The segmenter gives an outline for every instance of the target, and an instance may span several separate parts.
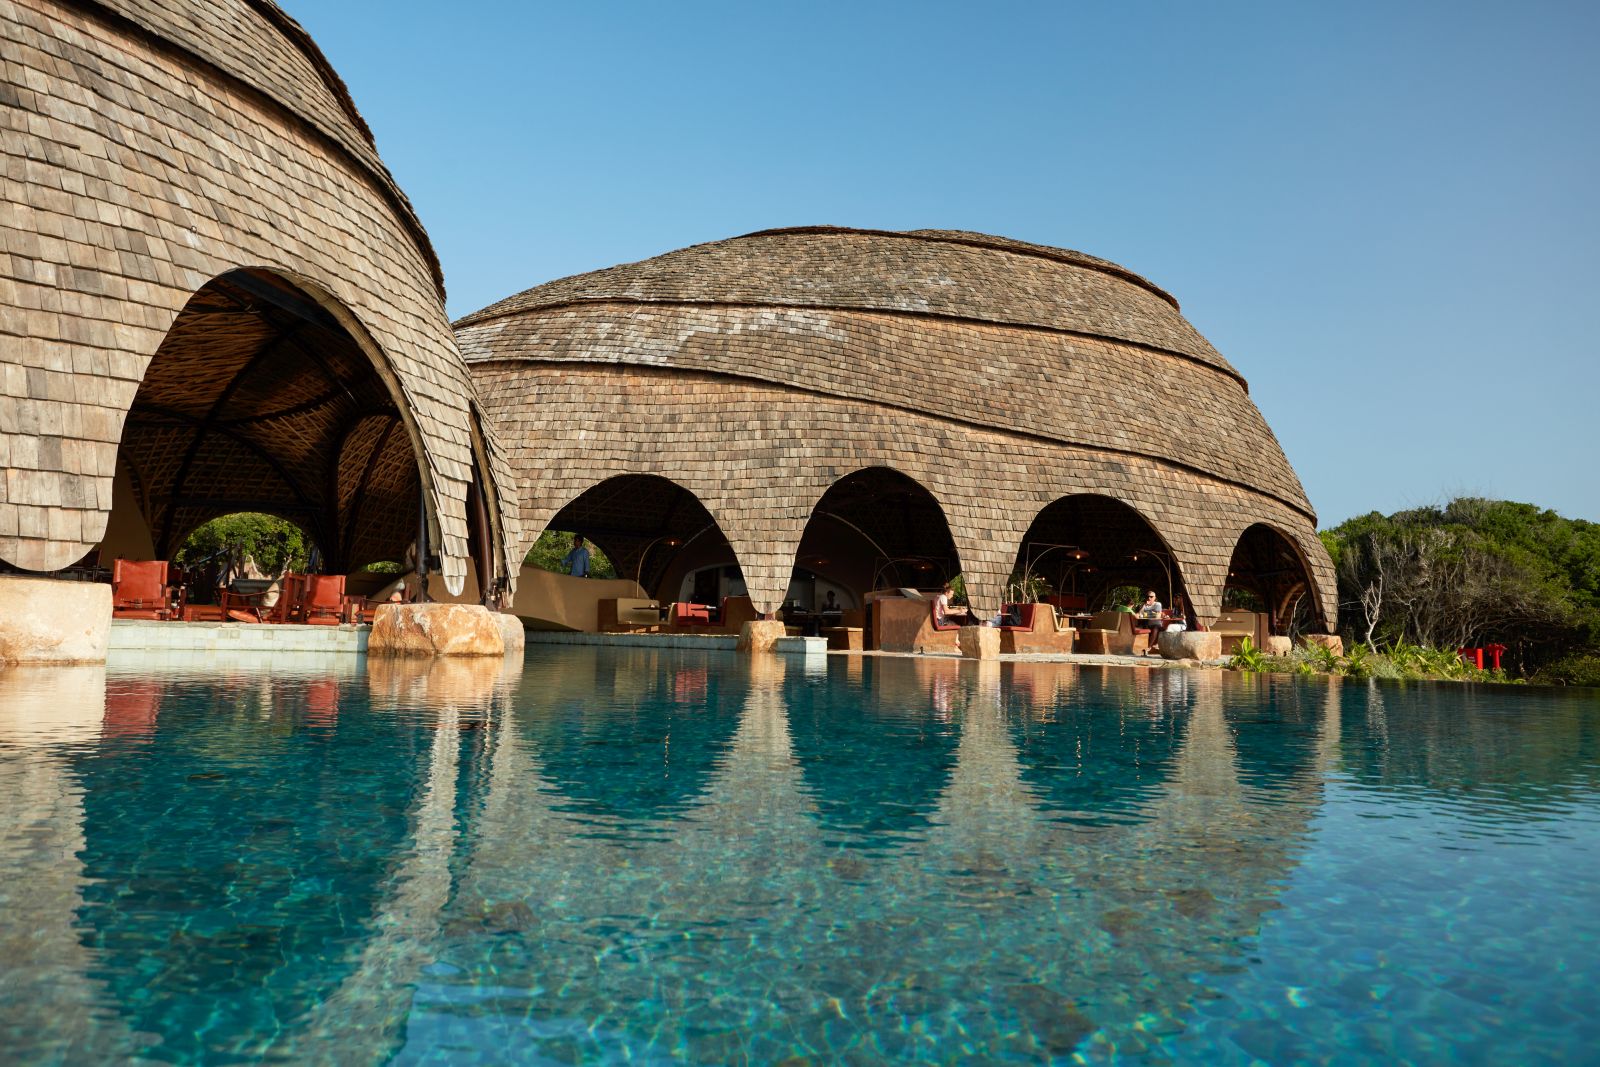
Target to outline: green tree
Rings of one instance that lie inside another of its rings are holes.
[[[1338,575],[1342,633],[1373,648],[1405,642],[1437,648],[1502,643],[1513,650],[1514,662],[1524,671],[1583,650],[1600,648],[1600,524],[1568,519],[1528,504],[1461,497],[1443,506],[1358,516],[1322,534]]]
[[[545,530],[525,557],[524,564],[557,573],[566,573],[566,568],[563,561],[572,548],[575,535],[569,531]],[[590,576],[596,578],[617,578],[614,565],[600,548],[591,541],[587,543],[591,553],[590,562]]]
[[[289,570],[302,571],[307,568],[312,548],[311,543],[299,526],[270,514],[246,512],[223,516],[206,522],[191,533],[174,557],[177,565],[190,568],[206,560],[231,553],[236,559],[250,558],[264,574],[277,575]]]

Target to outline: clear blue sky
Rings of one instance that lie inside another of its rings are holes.
[[[1190,320],[1243,372],[1326,526],[1371,509],[1389,511],[1471,493],[1526,501],[1600,521],[1597,328],[1600,315],[1600,5],[1589,3],[833,3],[439,3],[285,0],[348,82],[386,161],[416,206],[443,259],[453,317],[549,279],[767,227],[803,224],[971,229],[1083,250],[1127,265],[1175,293]]]

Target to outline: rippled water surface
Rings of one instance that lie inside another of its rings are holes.
[[[829,657],[825,663],[576,648],[532,652],[523,663],[282,662],[259,670],[0,670],[0,1052],[6,1062],[571,1063],[676,1062],[1585,1063],[1600,1049],[1600,704],[1595,695],[1254,678],[1201,672]]]

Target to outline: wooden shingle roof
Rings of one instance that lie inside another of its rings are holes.
[[[626,364],[730,375],[943,417],[973,425],[1121,454],[1152,457],[1270,495],[1315,522],[1308,498],[1237,371],[1183,318],[1173,297],[1129,270],[1083,253],[960,231],[926,230],[903,232],[810,227],[758,232],[547,283],[498,302],[456,322],[456,334],[468,363],[516,360]]]
[[[310,127],[325,142],[341,151],[366,172],[382,196],[390,203],[430,267],[435,285],[443,299],[443,274],[434,249],[410,202],[379,157],[372,132],[360,114],[346,86],[305,29],[271,0],[220,0],[210,3],[195,3],[190,0],[78,0],[84,6],[125,22],[128,27],[213,68],[227,77],[248,87]]]

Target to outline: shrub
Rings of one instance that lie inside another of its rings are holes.
[[[1253,644],[1250,638],[1245,637],[1241,641],[1238,649],[1227,665],[1229,669],[1247,672],[1258,673],[1270,669],[1269,658]]]
[[[1571,654],[1543,667],[1530,680],[1536,684],[1593,687],[1600,687],[1600,650],[1587,650],[1583,652]]]

